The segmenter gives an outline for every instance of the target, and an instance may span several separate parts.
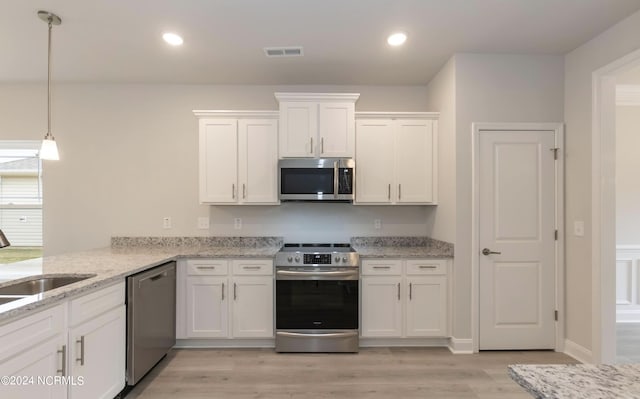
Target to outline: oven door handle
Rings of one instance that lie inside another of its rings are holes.
[[[311,337],[318,338],[331,338],[348,337],[357,336],[359,332],[351,332],[329,333],[303,333],[281,332],[277,332],[277,335],[288,337],[301,338]]]
[[[312,272],[302,271],[276,270],[276,275],[284,276],[301,277],[358,277],[358,270],[349,271],[330,271],[320,272],[310,271]]]

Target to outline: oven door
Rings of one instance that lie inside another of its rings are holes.
[[[357,330],[359,317],[358,312],[358,280],[297,280],[288,279],[284,280],[276,280],[276,330]]]

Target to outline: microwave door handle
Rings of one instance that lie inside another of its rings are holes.
[[[339,165],[338,161],[334,161],[334,197],[337,199],[339,195]]]

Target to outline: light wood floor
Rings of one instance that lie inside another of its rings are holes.
[[[616,328],[617,340],[616,344],[617,348],[617,363],[640,363],[640,323],[617,323]]]
[[[271,349],[187,349],[173,350],[127,395],[127,399],[155,399],[174,398],[187,399],[222,398],[226,399],[245,398],[302,398],[306,399],[325,398],[383,398],[388,399],[423,398],[470,398],[523,399],[531,397],[508,377],[506,366],[515,363],[575,363],[575,360],[563,354],[547,351],[494,351],[471,355],[452,355],[447,348],[364,348],[357,354],[277,354]]]

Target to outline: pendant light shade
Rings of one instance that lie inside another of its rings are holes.
[[[52,25],[61,25],[61,19],[55,14],[45,11],[38,11],[38,17],[48,23],[48,43],[47,82],[47,132],[43,140],[40,152],[40,158],[46,160],[59,160],[59,156],[56,142],[54,137],[51,132],[51,41]]]
[[[0,231],[0,248],[4,248],[5,247],[10,246],[10,243],[2,231],[1,229]]]

